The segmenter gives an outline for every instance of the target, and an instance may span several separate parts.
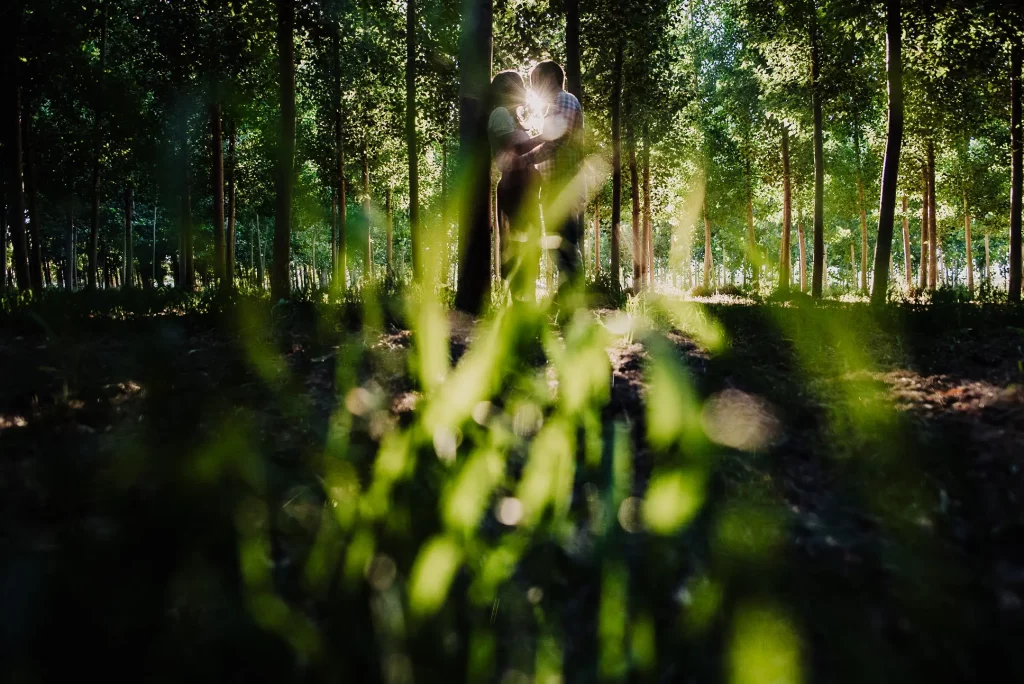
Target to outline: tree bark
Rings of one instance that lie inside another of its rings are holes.
[[[237,166],[236,151],[236,127],[232,119],[229,123],[227,185],[227,223],[226,246],[225,281],[228,288],[233,289],[236,266],[236,248],[237,244],[236,223],[236,170]]]
[[[133,233],[132,228],[134,216],[134,196],[132,187],[130,184],[125,188],[124,199],[124,239],[123,254],[124,258],[123,273],[123,279],[124,287],[131,288],[134,281],[134,270],[133,266],[134,254]]]
[[[70,205],[66,211],[66,217],[64,255],[65,259],[64,278],[64,287],[67,292],[72,292],[74,288],[75,265],[74,242],[74,216]]]
[[[702,203],[702,210],[704,226],[704,254],[703,277],[703,286],[706,290],[711,288],[711,275],[713,263],[712,240],[711,226],[708,215],[706,197]]]
[[[800,292],[805,293],[807,288],[806,285],[806,245],[805,234],[802,214],[798,219],[797,223],[799,258],[799,282]]]
[[[595,280],[600,276],[600,225],[601,209],[600,196],[598,196],[595,202],[594,225],[594,247],[593,251],[594,255],[594,274]]]
[[[929,289],[936,290],[938,275],[937,242],[937,222],[935,176],[935,162],[933,141],[929,140],[927,144],[928,190],[929,236]]]
[[[386,190],[386,248],[386,270],[388,277],[394,277],[393,245],[393,209],[392,205],[393,195],[393,189],[389,186]]]
[[[814,176],[813,252],[812,285],[812,296],[820,299],[822,295],[822,283],[824,232],[823,200],[824,182],[823,133],[821,96],[819,83],[820,71],[819,49],[816,5],[812,2],[811,35],[811,74],[813,126]]]
[[[967,284],[969,291],[974,292],[974,273],[973,252],[970,213],[968,199],[966,191],[964,191],[964,203],[965,235],[966,258],[967,266]]]
[[[631,206],[631,216],[633,264],[633,293],[640,292],[643,288],[643,264],[645,260],[641,221],[640,193],[637,161],[635,133],[631,125],[628,131],[628,142]],[[629,111],[632,115],[632,107]]]
[[[9,172],[8,181],[11,208],[7,211],[10,230],[10,237],[13,247],[13,268],[16,285],[20,290],[28,290],[31,286],[26,235],[24,183],[23,170],[21,91],[16,84],[11,102],[13,106],[10,112],[9,126],[11,146],[8,152],[8,166]],[[0,257],[4,261],[3,275],[6,282],[6,244],[5,251]]]
[[[855,119],[854,134],[856,165],[856,181],[858,197],[858,209],[860,217],[861,233],[861,257],[860,290],[867,293],[868,233],[867,221],[862,173],[860,129],[859,121]]]
[[[41,234],[40,222],[41,216],[38,205],[38,186],[36,170],[34,162],[34,148],[31,122],[32,116],[27,106],[22,118],[25,184],[25,192],[27,196],[28,214],[30,219],[29,228],[29,235],[30,239],[28,256],[31,287],[38,294],[44,286],[43,278]]]
[[[489,91],[493,53],[493,9],[491,0],[464,0],[460,44],[460,151],[464,199],[461,203],[458,281],[455,305],[459,310],[478,315],[489,300],[490,282],[489,267],[491,254],[490,195],[490,152],[487,131],[488,112],[485,105]]]
[[[888,287],[894,226],[899,164],[901,152],[904,127],[904,117],[902,71],[902,44],[901,0],[887,0],[886,5],[887,78],[888,94],[888,127],[881,186],[878,233],[876,243],[873,288],[871,298],[873,303],[880,304],[885,302]]]
[[[565,0],[565,14],[566,24],[565,28],[566,44],[566,83],[568,92],[572,93],[582,104],[583,96],[581,70],[580,19],[579,0]]]
[[[406,19],[407,52],[406,65],[406,114],[405,129],[409,170],[409,216],[414,279],[419,282],[422,275],[422,243],[419,214],[418,175],[418,153],[416,139],[416,11],[415,0],[407,0]],[[391,241],[389,236],[389,246],[388,269],[390,274],[392,268],[391,255]]]
[[[183,125],[182,157],[183,161],[183,189],[181,199],[181,256],[179,260],[179,267],[181,271],[181,287],[187,291],[191,291],[195,284],[193,241],[193,231],[191,211],[191,174],[190,147],[188,138],[187,121]]]
[[[902,204],[903,216],[902,222],[903,232],[903,248],[905,267],[905,276],[906,284],[908,289],[913,287],[913,278],[909,224],[908,201],[908,197],[904,192]]]
[[[755,233],[753,209],[753,180],[751,170],[751,163],[748,155],[745,161],[745,174],[747,185],[747,205],[748,243],[748,261],[750,264],[754,290],[759,290],[760,280],[761,259],[757,245]]]
[[[344,170],[344,151],[340,51],[340,28],[335,19],[333,35],[334,46],[333,53],[335,84],[334,102],[335,112],[335,133],[336,175],[335,182],[337,195],[338,217],[338,229],[336,253],[333,276],[338,282],[338,288],[347,289],[347,208],[346,185]]]
[[[922,201],[921,234],[921,246],[919,270],[919,288],[924,291],[928,285],[929,242],[930,238],[929,219],[929,207],[928,174],[927,162],[925,161],[922,166],[922,178],[923,182]]]
[[[792,194],[789,145],[789,128],[783,125],[782,132],[783,189],[783,210],[781,250],[779,269],[779,289],[782,294],[788,293],[791,281],[790,265],[791,253],[792,207]]]
[[[289,273],[295,137],[295,80],[294,57],[294,23],[295,19],[294,0],[276,0],[277,10],[277,41],[279,65],[280,129],[277,153],[276,194],[273,265],[271,281],[272,298],[276,301],[290,297],[290,282]]]
[[[212,193],[213,215],[214,251],[214,278],[219,284],[224,282],[226,258],[225,251],[224,171],[223,138],[223,129],[222,110],[220,104],[212,104],[210,108],[212,168]]]
[[[643,231],[644,257],[643,269],[645,286],[653,289],[654,284],[653,277],[653,221],[651,199],[650,142],[646,124],[644,130],[643,171]]]
[[[1024,151],[1022,143],[1022,108],[1021,99],[1022,53],[1021,39],[1015,37],[1011,39],[1011,57],[1010,61],[1011,81],[1011,195],[1009,245],[1009,280],[1008,287],[1010,301],[1020,301],[1022,281],[1022,193],[1024,191],[1024,170],[1022,166]]]
[[[256,247],[259,259],[256,263],[256,275],[258,283],[258,289],[263,290],[265,286],[265,274],[264,253],[262,248],[261,233],[259,223],[259,217],[257,213],[255,222],[256,238]]]
[[[610,245],[611,275],[613,287],[621,288],[620,238],[622,182],[621,159],[621,108],[623,77],[623,38],[619,36],[613,68],[613,88],[611,96],[612,140],[613,144],[611,228]]]
[[[153,223],[152,228],[152,281],[155,287],[162,285],[158,278],[157,251],[157,231],[158,209],[158,202],[159,196],[155,193],[154,198]]]
[[[372,241],[372,226],[371,213],[372,209],[370,189],[368,152],[364,141],[362,152],[363,184],[363,213],[366,229],[366,237],[364,243],[364,252],[363,256],[364,264],[364,283],[368,284],[373,278]]]
[[[985,277],[986,285],[991,286],[990,267],[990,247],[989,236],[987,233],[984,237],[985,259]]]

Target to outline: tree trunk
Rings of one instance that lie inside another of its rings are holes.
[[[260,226],[259,225],[259,217],[257,213],[255,222],[256,238],[256,247],[259,258],[256,264],[256,275],[258,283],[258,289],[263,290],[265,286],[265,274],[264,253],[262,247]]]
[[[565,14],[566,24],[565,28],[566,46],[566,84],[568,92],[572,93],[582,104],[583,98],[581,70],[580,29],[580,19],[579,0],[565,0]]]
[[[902,218],[903,236],[903,248],[906,286],[909,289],[913,287],[913,279],[910,238],[909,225],[908,200],[906,193],[904,193],[902,202],[903,220]]]
[[[601,209],[600,196],[598,196],[595,202],[594,227],[594,239],[593,237],[594,246],[593,250],[594,256],[594,277],[596,281],[600,274],[600,225]]]
[[[782,132],[783,189],[783,212],[781,248],[779,270],[779,289],[782,294],[788,293],[791,280],[790,268],[791,248],[792,213],[792,192],[790,166],[789,141],[789,128],[783,125]]]
[[[812,2],[811,37],[811,71],[813,127],[814,175],[813,254],[812,283],[812,296],[820,299],[822,295],[822,281],[824,233],[823,199],[824,183],[824,168],[821,95],[819,81],[820,73],[818,33],[816,11],[816,5]]]
[[[223,132],[222,108],[218,103],[210,106],[212,169],[212,193],[213,215],[214,251],[214,263],[213,272],[215,280],[220,284],[224,282],[226,261],[225,248],[224,175]]]
[[[806,244],[805,235],[802,214],[798,219],[797,224],[799,256],[799,282],[800,292],[805,293],[806,291]]]
[[[103,135],[104,115],[98,104],[94,133],[94,149],[92,179],[92,193],[91,226],[88,254],[88,288],[95,288],[97,283],[97,270],[98,266],[97,257],[100,217],[100,195],[101,159],[103,144]],[[100,96],[101,103],[104,94],[108,30],[109,2],[103,1],[103,19],[100,44]]]
[[[422,275],[422,261],[424,257],[421,252],[423,247],[420,228],[418,184],[418,154],[416,136],[416,10],[415,0],[407,0],[406,17],[407,56],[406,63],[406,126],[405,130],[409,168],[409,217],[414,279],[419,282]],[[392,268],[391,253],[391,240],[389,236],[388,270],[390,274]]]
[[[22,148],[21,97],[20,89],[16,86],[12,100],[13,107],[10,112],[9,128],[10,139],[13,143],[8,153],[8,187],[11,208],[7,211],[10,230],[10,238],[13,245],[13,270],[17,287],[22,290],[30,290],[31,282],[28,261],[26,233],[24,184]],[[4,263],[4,277],[6,281],[6,249],[1,256]]]
[[[386,266],[386,270],[388,277],[394,277],[393,244],[393,209],[392,205],[393,195],[393,189],[389,186],[386,190],[386,234],[387,246],[386,257],[387,261]]]
[[[985,261],[985,277],[986,285],[991,286],[990,267],[990,249],[989,236],[987,233],[984,237]]]
[[[336,253],[333,277],[337,280],[339,289],[347,289],[347,208],[346,185],[344,170],[344,151],[342,97],[340,59],[340,27],[335,19],[333,33],[334,47],[333,52],[335,87],[334,99],[335,115],[335,133],[336,175],[335,182],[337,195],[338,217],[338,229]]]
[[[27,107],[22,118],[25,184],[25,192],[27,196],[28,212],[30,218],[29,229],[30,240],[28,257],[31,286],[36,293],[40,292],[44,286],[43,279],[41,235],[40,223],[41,217],[38,205],[38,186],[36,170],[34,162],[34,147],[32,133],[31,114]]]
[[[620,239],[622,181],[621,162],[621,108],[623,77],[623,39],[620,35],[613,66],[613,88],[611,96],[612,140],[613,144],[611,229],[610,244],[611,276],[613,287],[621,288]]]
[[[460,151],[464,200],[461,205],[457,295],[455,303],[457,308],[471,314],[479,314],[489,300],[490,280],[489,271],[491,243],[490,206],[490,152],[487,131],[488,112],[485,108],[490,85],[493,52],[493,13],[492,0],[464,0],[460,44]]]
[[[860,217],[861,233],[861,255],[860,290],[867,293],[868,232],[862,173],[860,132],[860,123],[855,116],[854,137],[856,165],[856,181],[858,197],[858,209]]]
[[[183,188],[181,200],[181,256],[178,261],[181,272],[181,288],[190,291],[194,288],[195,282],[194,276],[193,245],[191,206],[191,183],[190,152],[186,122],[183,127]]]
[[[70,207],[66,211],[66,215],[64,253],[65,262],[64,267],[64,287],[67,292],[72,292],[74,288],[75,262],[74,247],[74,217],[73,212]]]
[[[923,290],[927,288],[928,278],[929,247],[928,247],[930,231],[928,226],[929,222],[929,212],[928,173],[926,161],[922,166],[922,178],[923,182],[922,201],[921,232],[921,245],[919,269],[919,289]]]
[[[706,197],[702,203],[702,211],[704,226],[704,257],[703,280],[703,286],[706,290],[711,288],[711,273],[713,264],[712,239],[711,227],[708,215],[707,208]]]
[[[276,301],[289,298],[290,292],[290,281],[289,274],[295,137],[295,80],[294,57],[294,23],[295,19],[294,0],[276,0],[277,10],[277,40],[279,67],[280,124],[276,176],[276,196],[273,263],[271,282],[272,298]]]
[[[364,252],[363,256],[364,264],[364,283],[368,284],[373,277],[372,242],[372,230],[371,209],[372,211],[370,188],[368,154],[366,144],[364,141],[362,152],[363,182],[363,214],[367,233],[364,244]]]
[[[876,243],[873,288],[871,298],[873,303],[880,304],[885,302],[888,287],[895,216],[895,207],[898,182],[898,171],[903,139],[904,117],[902,71],[902,44],[901,0],[886,0],[887,81],[888,89],[888,125],[881,186],[878,233]]]
[[[153,221],[152,230],[152,280],[155,287],[162,285],[158,278],[157,251],[157,231],[158,209],[158,195],[154,194],[154,199]]]
[[[967,269],[967,284],[969,291],[974,292],[974,274],[973,251],[970,214],[968,199],[966,191],[964,193],[965,240]]]
[[[748,156],[745,160],[745,173],[747,184],[747,205],[748,243],[748,261],[750,264],[754,290],[759,291],[761,262],[755,234],[753,208],[753,191],[752,187],[753,183],[750,160]]]
[[[636,145],[635,134],[631,125],[628,131],[629,170],[630,176],[632,246],[633,258],[633,293],[639,292],[642,288],[642,283],[644,256],[644,249],[642,237],[640,193],[636,152]]]
[[[1024,191],[1024,170],[1022,166],[1024,151],[1022,144],[1022,110],[1021,97],[1022,55],[1021,38],[1012,38],[1010,67],[1011,75],[1011,195],[1009,245],[1009,300],[1015,302],[1021,300],[1022,274],[1022,193]]]
[[[643,278],[645,286],[653,289],[653,222],[651,198],[650,142],[645,123],[644,138],[643,163],[643,241],[644,247]]]
[[[124,241],[123,254],[124,258],[123,273],[123,279],[124,287],[130,288],[134,281],[134,270],[133,266],[134,254],[133,233],[132,228],[134,216],[134,198],[132,186],[130,184],[125,188],[124,199]]]
[[[227,184],[227,223],[226,248],[225,281],[228,288],[233,289],[236,266],[237,233],[236,228],[236,170],[237,166],[236,151],[236,127],[233,119],[229,124]]]
[[[929,237],[929,289],[936,290],[938,274],[937,243],[937,222],[935,176],[934,144],[930,139],[927,145],[928,189]]]

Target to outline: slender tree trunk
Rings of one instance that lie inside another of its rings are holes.
[[[255,219],[256,239],[256,247],[259,258],[256,264],[256,275],[258,283],[258,289],[263,290],[265,286],[265,272],[264,253],[262,247],[261,236],[261,232],[259,224],[259,215],[257,214]]]
[[[909,223],[908,200],[906,193],[904,193],[902,203],[903,217],[902,221],[903,233],[903,248],[905,267],[905,278],[908,290],[913,287],[913,277]]]
[[[158,194],[154,194],[154,201],[153,219],[152,230],[152,281],[155,287],[162,285],[158,278],[157,249],[157,231],[158,209]]]
[[[1008,289],[1010,301],[1020,301],[1022,282],[1022,194],[1024,190],[1024,145],[1022,141],[1022,106],[1021,99],[1022,53],[1021,39],[1014,36],[1011,40],[1010,74],[1011,78],[1011,195],[1009,245],[1009,278]]]
[[[779,270],[779,289],[782,294],[788,293],[791,281],[790,267],[791,251],[792,207],[792,192],[790,166],[789,141],[789,128],[783,125],[782,132],[783,189],[783,211],[781,248]]]
[[[181,271],[181,287],[187,291],[191,291],[195,285],[192,218],[191,213],[191,172],[190,149],[186,122],[184,127],[183,150],[183,185],[181,215],[181,258],[179,259]]]
[[[64,277],[64,287],[66,291],[70,293],[74,290],[75,261],[74,246],[74,217],[73,212],[69,206],[66,213],[64,256],[65,258]]]
[[[930,139],[927,145],[928,189],[929,237],[929,289],[936,290],[938,274],[938,261],[937,254],[938,250],[935,176],[934,144]]]
[[[235,277],[236,263],[237,234],[236,223],[236,170],[237,166],[236,149],[236,127],[233,120],[229,120],[228,163],[227,174],[227,221],[225,279],[226,285],[233,290]]]
[[[902,44],[901,0],[886,0],[887,81],[888,93],[888,121],[887,138],[883,166],[879,212],[879,223],[875,254],[873,291],[871,297],[873,303],[880,304],[885,302],[888,287],[895,216],[895,206],[898,187],[898,174],[904,127],[904,117],[902,71]]]
[[[807,289],[806,282],[806,242],[802,216],[800,216],[797,222],[799,257],[799,285],[801,293],[805,293]]]
[[[40,223],[41,217],[38,205],[38,185],[34,157],[34,148],[32,132],[32,115],[28,108],[23,113],[23,137],[25,184],[25,192],[27,196],[28,212],[30,218],[29,229],[30,244],[28,257],[31,286],[36,293],[40,292],[44,286],[43,279],[41,235]]]
[[[271,282],[272,296],[275,301],[288,298],[290,294],[289,266],[290,260],[291,221],[294,165],[295,127],[294,23],[295,19],[294,0],[276,0],[277,10],[277,40],[279,67],[280,129],[277,153],[275,225],[274,234],[274,258]]]
[[[416,7],[415,0],[407,0],[406,17],[407,56],[406,63],[406,138],[409,169],[409,215],[414,279],[419,282],[422,276],[422,261],[424,257],[421,251],[423,247],[420,227],[418,185],[418,154],[416,136]],[[392,269],[391,254],[391,241],[389,237],[388,271]]]
[[[337,189],[332,182],[331,193],[331,209],[332,213],[331,218],[331,280],[332,284],[336,285],[338,272],[337,266],[338,248],[337,250],[338,230],[338,204]]]
[[[643,228],[644,260],[643,266],[645,286],[653,289],[654,284],[653,277],[653,219],[651,201],[650,142],[646,124],[645,123],[644,136],[643,165]]]
[[[335,84],[334,102],[335,112],[335,136],[336,174],[335,183],[337,190],[338,222],[338,230],[336,254],[333,277],[337,279],[338,285],[341,289],[347,289],[347,208],[346,185],[344,170],[344,150],[342,96],[340,58],[340,28],[335,18],[333,36],[333,53]]]
[[[212,193],[213,215],[214,251],[214,266],[213,271],[215,280],[220,284],[224,282],[226,261],[225,248],[224,175],[223,130],[222,110],[220,104],[212,104],[210,108],[212,168]]]
[[[394,270],[393,249],[393,209],[392,205],[393,195],[393,189],[389,186],[386,190],[386,231],[387,249],[386,254],[387,261],[386,272],[389,277],[393,277],[395,272]]]
[[[460,150],[464,199],[461,203],[458,281],[455,305],[459,310],[478,315],[489,300],[490,280],[489,271],[491,242],[490,209],[490,152],[487,131],[488,112],[485,105],[490,84],[493,49],[493,9],[491,0],[463,0],[463,22],[460,38]]]
[[[965,240],[967,269],[967,284],[969,291],[974,292],[974,274],[973,251],[971,228],[970,210],[966,190],[964,193]]]
[[[492,259],[492,275],[495,282],[501,282],[501,251],[502,247],[501,240],[501,219],[496,184],[493,189],[491,198],[493,206],[492,221],[493,252]]]
[[[11,208],[7,211],[10,228],[10,238],[13,245],[13,270],[17,287],[22,290],[28,290],[31,286],[26,235],[24,183],[22,149],[21,94],[20,89],[15,86],[15,91],[11,99],[13,106],[10,112],[9,132],[12,143],[7,162],[9,171],[8,182]],[[4,264],[4,277],[6,281],[6,244],[5,251],[1,256]]]
[[[8,223],[13,212],[7,201],[2,201],[0,205],[2,205],[2,224],[0,224],[0,294],[6,294],[7,288],[7,243]],[[4,186],[5,192],[10,179],[5,178]],[[13,167],[13,165],[4,160],[4,166]],[[11,168],[7,168],[9,173]]]
[[[813,127],[814,174],[813,257],[812,280],[812,296],[820,299],[822,295],[822,279],[824,238],[823,194],[824,188],[824,173],[822,108],[819,78],[820,78],[819,42],[816,11],[816,5],[812,2],[811,39],[811,71]]]
[[[929,224],[929,207],[928,176],[927,161],[922,166],[922,177],[923,181],[922,202],[921,233],[921,246],[919,270],[919,289],[925,290],[928,284],[929,240],[930,233]]]
[[[751,169],[751,163],[748,155],[745,161],[745,174],[747,185],[747,205],[748,243],[748,261],[750,264],[754,290],[758,292],[760,283],[761,260],[756,240],[754,223],[753,204],[753,179]]]
[[[613,68],[613,87],[611,98],[612,137],[613,141],[611,226],[610,246],[611,274],[613,286],[621,288],[620,237],[622,186],[621,153],[621,108],[623,77],[623,38],[619,36]]]
[[[859,122],[855,116],[854,136],[856,164],[856,181],[858,197],[858,209],[860,217],[861,233],[861,257],[860,288],[863,292],[867,292],[868,286],[867,274],[868,270],[868,232],[862,173],[860,129]]]
[[[711,226],[707,209],[706,197],[702,203],[702,211],[704,227],[704,257],[703,280],[703,286],[706,290],[711,288],[711,276],[713,263],[712,240]]]
[[[990,249],[989,236],[987,233],[984,237],[985,263],[985,277],[986,285],[991,286],[990,263]]]
[[[100,197],[101,159],[103,144],[104,113],[98,106],[96,114],[96,123],[94,133],[94,151],[92,177],[92,194],[91,227],[88,254],[88,288],[96,288],[98,262],[97,257],[100,217]],[[100,81],[101,103],[105,82],[109,8],[109,2],[103,1],[103,19],[100,44]]]
[[[642,288],[642,284],[644,256],[644,249],[642,236],[640,194],[636,149],[635,134],[631,126],[628,130],[628,143],[632,225],[633,279],[633,292],[639,292]]]
[[[132,227],[134,218],[134,195],[132,186],[130,184],[125,188],[124,201],[124,242],[123,253],[124,257],[123,276],[124,287],[130,288],[134,281],[134,240]]]
[[[369,175],[369,164],[366,144],[364,141],[362,152],[363,182],[363,213],[367,232],[364,244],[364,283],[368,284],[373,277],[372,242],[372,223],[371,210],[372,212]]]
[[[600,255],[600,226],[601,208],[600,197],[598,196],[595,203],[594,224],[594,247],[593,251],[594,255],[594,274],[595,280],[599,277],[601,264]]]

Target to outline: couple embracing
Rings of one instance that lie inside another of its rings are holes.
[[[582,284],[582,258],[580,247],[585,190],[581,173],[583,161],[583,113],[578,99],[564,89],[565,77],[562,68],[555,62],[545,61],[536,65],[529,74],[529,88],[518,71],[504,71],[494,77],[491,87],[491,112],[488,123],[489,143],[501,177],[497,190],[502,277],[507,278],[514,299],[533,301],[541,249],[540,228],[542,219],[548,235],[545,245],[552,252],[559,271],[559,299],[562,306]],[[531,120],[539,132],[534,136],[521,119],[530,102],[536,110]]]

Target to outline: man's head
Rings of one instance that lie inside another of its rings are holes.
[[[555,62],[549,60],[541,62],[534,66],[530,73],[531,88],[541,97],[547,99],[551,98],[564,88],[565,77],[563,69]]]

